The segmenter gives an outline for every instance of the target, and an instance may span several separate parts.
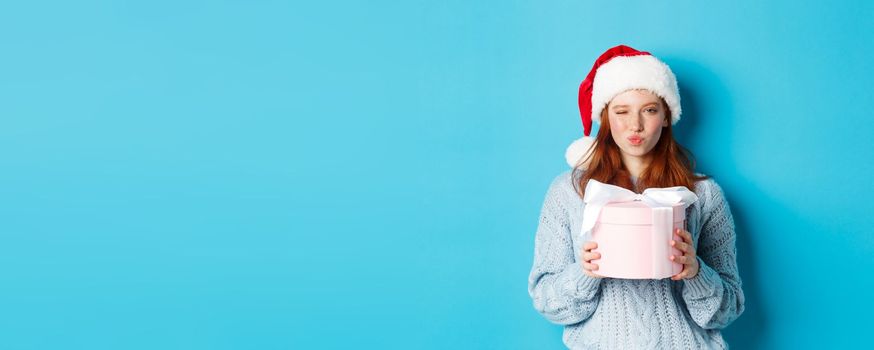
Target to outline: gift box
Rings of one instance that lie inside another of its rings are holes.
[[[632,279],[660,279],[670,277],[682,271],[683,265],[670,260],[670,255],[681,256],[682,252],[670,245],[672,239],[682,243],[682,238],[674,233],[677,228],[685,229],[685,209],[699,198],[685,187],[655,188],[646,189],[641,195],[617,186],[601,183],[595,180],[590,180],[586,187],[584,216],[581,231],[584,241],[594,241],[599,245],[594,251],[600,253],[601,257],[590,261],[600,267],[593,273],[606,277]]]
[[[670,255],[681,256],[682,252],[670,245],[671,238],[682,243],[682,238],[673,233],[676,228],[685,229],[685,212],[682,205],[677,205],[667,208],[653,208],[640,201],[607,204],[601,210],[600,216],[592,230],[591,239],[599,245],[596,250],[602,257],[591,261],[600,266],[594,273],[607,277],[633,279],[660,279],[672,276],[682,271],[682,265],[669,260]]]

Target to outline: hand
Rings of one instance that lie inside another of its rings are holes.
[[[597,252],[593,252],[592,250],[597,248],[597,243],[590,241],[585,241],[582,247],[582,260],[581,265],[585,274],[591,277],[598,278],[602,278],[603,276],[598,275],[591,271],[598,270],[599,266],[596,264],[591,263],[591,260],[600,259],[601,255]]]
[[[682,239],[682,241],[677,241],[672,239],[670,244],[681,251],[684,254],[680,256],[671,255],[670,259],[683,265],[683,270],[679,273],[671,277],[672,280],[688,279],[696,276],[699,270],[699,265],[695,250],[693,246],[693,241],[691,235],[687,230],[677,229],[675,231]]]

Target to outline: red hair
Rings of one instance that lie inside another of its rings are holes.
[[[619,186],[639,193],[648,188],[658,188],[678,186],[683,186],[694,192],[694,182],[709,178],[705,176],[698,176],[694,174],[695,161],[691,152],[677,143],[673,136],[671,123],[662,128],[660,139],[650,152],[652,156],[650,164],[639,176],[637,189],[633,184],[630,174],[622,161],[620,149],[613,139],[611,134],[607,107],[601,111],[601,124],[593,146],[594,148],[582,163],[588,162],[588,169],[583,169],[578,166],[574,168],[573,179],[580,179],[574,182],[574,187],[579,195],[583,198],[586,185],[591,178],[600,182]],[[667,113],[669,119],[671,114],[665,101],[660,99]]]

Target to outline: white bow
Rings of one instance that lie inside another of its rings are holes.
[[[609,203],[619,202],[640,201],[653,208],[670,208],[677,204],[682,204],[684,210],[698,199],[697,195],[681,185],[667,188],[648,188],[641,195],[624,188],[613,185],[602,183],[591,178],[586,185],[584,200],[585,204],[581,235],[585,235],[594,227],[602,208]]]

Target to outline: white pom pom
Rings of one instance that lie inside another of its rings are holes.
[[[565,154],[568,165],[573,168],[579,165],[585,156],[588,156],[588,152],[590,152],[592,147],[594,144],[594,137],[585,136],[581,138],[574,141],[567,149]]]

